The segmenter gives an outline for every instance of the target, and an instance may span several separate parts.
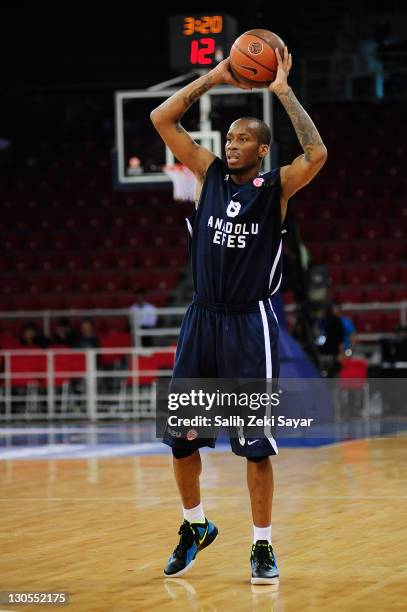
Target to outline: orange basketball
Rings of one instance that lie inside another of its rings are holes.
[[[282,58],[285,45],[281,38],[276,34],[270,31],[261,29],[253,29],[244,33],[236,39],[232,46],[230,53],[230,64],[232,72],[236,79],[242,82],[258,88],[266,87],[275,79],[278,65],[275,50],[278,46]]]

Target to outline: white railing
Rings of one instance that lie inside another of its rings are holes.
[[[51,320],[62,317],[75,318],[79,319],[85,317],[93,319],[100,317],[107,318],[128,317],[132,331],[134,346],[142,347],[142,337],[149,336],[177,339],[181,326],[172,327],[140,328],[139,322],[140,314],[127,308],[121,309],[46,310],[42,311],[34,310],[7,312],[0,312],[0,321],[15,320],[41,320],[44,334],[49,337],[51,326]],[[399,302],[342,303],[342,310],[349,312],[400,311],[400,325],[407,325],[407,300]],[[178,316],[180,321],[186,310],[186,306],[174,307],[156,308],[156,316]],[[392,337],[394,333],[382,333],[372,334],[358,334],[359,341],[368,341],[377,340],[383,337]],[[283,307],[286,312],[296,312],[299,308],[299,304],[293,303]]]
[[[168,356],[175,353],[175,345],[162,347],[142,348],[138,346],[134,348],[86,349],[0,350],[0,421],[37,420],[61,420],[78,419],[94,421],[111,418],[132,419],[136,418],[153,417],[155,384],[158,379],[171,376],[172,371]],[[93,316],[116,316],[129,315],[129,310],[48,311],[43,313],[36,311],[24,311],[17,313],[0,314],[1,319],[11,319],[43,318],[44,324],[61,315],[72,317]],[[400,323],[406,324],[407,301],[395,303],[357,304],[343,304],[343,310],[353,312],[379,310],[400,311]],[[146,335],[176,339],[179,333],[179,326],[146,330],[136,329],[136,339]],[[373,342],[385,337],[392,337],[391,332],[390,333],[358,334],[358,342]],[[183,315],[185,307],[156,309],[158,315]],[[103,356],[117,355],[117,360],[111,359],[110,365],[103,365]],[[286,312],[293,312],[299,307],[295,304],[285,306]],[[160,365],[160,355],[167,355],[167,365]]]
[[[140,327],[139,321],[142,314],[129,308],[124,309],[86,309],[36,310],[25,310],[4,312],[0,312],[0,321],[16,320],[20,320],[25,322],[31,320],[42,321],[42,330],[45,336],[49,337],[51,333],[51,321],[63,317],[71,319],[89,318],[93,319],[100,318],[110,318],[127,317],[132,331],[134,346],[142,346],[141,338],[144,336],[168,336],[173,337],[179,334],[180,326],[168,328],[159,327],[148,329]],[[158,317],[163,316],[177,316],[181,319],[186,310],[186,306],[182,307],[176,307],[156,308],[155,311]]]
[[[0,421],[77,419],[95,421],[108,418],[123,418],[130,419],[148,417],[153,417],[155,385],[159,378],[171,377],[173,356],[175,352],[175,346],[150,349],[134,348],[90,349],[82,350],[68,349],[20,350],[0,351],[0,358],[3,362],[3,367],[0,377]],[[103,367],[101,364],[103,356],[117,355],[117,359],[113,364]],[[160,359],[166,355],[166,364],[160,366]]]

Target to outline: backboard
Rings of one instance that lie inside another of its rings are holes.
[[[167,184],[171,181],[162,170],[163,166],[174,163],[174,157],[165,145],[149,119],[151,111],[178,89],[173,88],[159,89],[155,86],[149,90],[131,91],[119,91],[115,93],[115,113],[116,149],[114,174],[117,188],[143,188],[150,185]],[[214,88],[201,97],[185,114],[182,120],[182,124],[195,140],[222,158],[224,137],[230,124],[240,116],[254,116],[262,119],[272,128],[272,94],[266,89],[244,90],[227,86],[220,86]],[[264,171],[269,171],[271,167],[270,155],[265,160]]]

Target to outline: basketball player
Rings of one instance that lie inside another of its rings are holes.
[[[327,151],[313,122],[295,96],[286,80],[293,62],[286,46],[282,57],[276,49],[278,64],[277,76],[269,88],[279,99],[288,114],[304,152],[290,164],[259,176],[262,161],[269,152],[270,129],[263,121],[248,116],[235,120],[227,131],[225,148],[226,165],[210,151],[194,142],[180,124],[181,117],[197,99],[214,86],[224,83],[243,88],[248,88],[234,79],[227,59],[171,96],[151,113],[151,120],[164,141],[178,159],[195,174],[201,191],[198,205],[187,225],[192,238],[192,262],[195,296],[183,320],[175,361],[173,378],[251,378],[276,379],[279,374],[278,349],[278,324],[269,298],[278,291],[281,281],[281,226],[284,219],[289,198],[315,177],[327,159]],[[179,530],[179,543],[168,560],[164,573],[167,577],[180,577],[191,568],[198,552],[212,543],[218,532],[214,524],[206,519],[201,501],[199,479],[201,471],[200,446],[215,446],[215,440],[200,438],[180,440],[179,432],[167,429],[164,442],[172,447],[174,472],[183,506],[184,521]],[[271,542],[271,514],[273,491],[273,475],[270,457],[279,451],[272,435],[259,439],[230,439],[233,453],[247,458],[247,480],[251,503],[254,533],[251,559],[252,584],[277,584],[279,579],[277,565]],[[240,230],[245,223],[245,234]]]

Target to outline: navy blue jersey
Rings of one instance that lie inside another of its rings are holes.
[[[282,266],[281,219],[280,194],[281,188],[279,167],[242,185],[234,184],[228,174],[228,170],[220,158],[215,158],[208,168],[202,190],[198,208],[187,222],[189,231],[192,237],[191,249],[193,277],[195,293],[199,298],[213,302],[229,304],[246,304],[265,300],[278,290],[281,283]]]

